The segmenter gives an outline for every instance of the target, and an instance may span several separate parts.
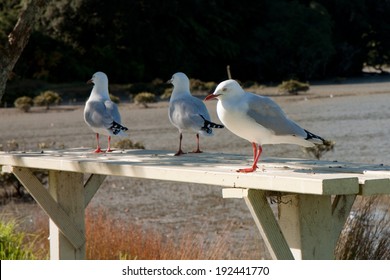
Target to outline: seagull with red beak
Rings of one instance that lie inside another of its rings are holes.
[[[243,90],[236,80],[226,80],[218,85],[213,94],[208,95],[205,99],[205,101],[214,99],[218,99],[217,108],[217,115],[226,128],[238,136],[247,140],[252,143],[253,151],[253,163],[252,167],[237,170],[237,172],[242,172],[246,173],[253,172],[258,168],[257,163],[262,152],[262,146],[268,144],[294,144],[306,147],[313,147],[314,143],[321,144],[325,141],[322,137],[316,135],[302,128],[292,120],[288,118],[281,108],[270,98],[254,94]]]

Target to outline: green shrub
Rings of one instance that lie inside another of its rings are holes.
[[[200,80],[196,79],[190,79],[190,83],[191,91],[209,91],[213,90],[216,86],[216,83],[214,82],[204,82]]]
[[[26,235],[22,232],[17,232],[16,227],[17,226],[15,221],[7,221],[9,222],[0,221],[0,260],[29,260],[36,259],[33,253],[33,242],[29,244],[25,243]]]
[[[48,90],[43,92],[39,95],[34,98],[34,105],[39,106],[45,106],[47,110],[50,109],[51,104],[52,105],[56,105],[60,104],[61,100],[61,99],[60,95],[56,92]]]
[[[162,100],[169,100],[172,94],[172,88],[167,88],[164,92],[160,97]]]
[[[27,96],[23,96],[18,98],[14,101],[14,106],[19,109],[25,112],[28,112],[34,104],[33,99]]]
[[[300,82],[292,79],[288,81],[283,81],[278,87],[280,91],[285,92],[292,94],[297,94],[300,92],[305,92],[309,90],[310,89],[310,85],[307,83]]]
[[[120,98],[110,93],[109,96],[112,102],[115,102],[113,103],[119,104],[120,102]]]
[[[140,104],[144,106],[146,108],[148,107],[147,103],[153,103],[157,102],[156,95],[152,93],[148,92],[142,92],[135,95],[134,99],[133,99],[136,104]]]

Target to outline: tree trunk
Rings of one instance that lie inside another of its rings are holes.
[[[51,0],[31,0],[28,4],[25,10],[21,13],[17,22],[12,32],[8,36],[8,42],[5,43],[3,48],[0,45],[0,101],[1,101],[5,91],[7,81],[13,69],[23,50],[27,44],[32,31],[32,29],[38,17],[43,9]]]

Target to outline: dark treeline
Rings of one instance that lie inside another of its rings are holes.
[[[378,67],[390,63],[390,0],[322,0],[314,1],[294,0],[189,0],[185,1],[171,0],[57,0],[52,2],[42,16],[38,25],[14,70],[16,77],[42,79],[51,82],[83,81],[98,69],[107,72],[111,82],[124,83],[150,81],[156,78],[167,79],[176,71],[186,72],[189,76],[207,81],[226,79],[226,64],[231,66],[233,77],[242,80],[255,80],[261,82],[279,81],[290,78],[306,80],[333,77],[344,77],[359,74],[364,65]],[[21,4],[19,0],[1,0],[0,5],[0,39],[4,40],[16,21]]]

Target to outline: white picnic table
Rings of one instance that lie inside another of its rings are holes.
[[[390,194],[390,166],[296,159],[270,158],[261,160],[257,172],[248,174],[238,173],[234,170],[251,164],[252,160],[250,156],[216,153],[191,154],[175,157],[172,152],[156,150],[131,150],[115,151],[111,153],[93,154],[90,149],[79,148],[73,149],[38,152],[0,152],[0,164],[3,172],[13,173],[29,192],[50,218],[50,259],[85,259],[85,209],[107,176],[120,176],[159,180],[212,185],[222,188],[222,197],[244,199],[273,259],[334,259],[334,248],[345,222],[349,215],[356,196],[365,195]],[[49,171],[48,187],[43,186],[33,172],[39,170]],[[268,200],[269,195],[279,197],[282,202],[278,203],[277,216],[275,216]],[[85,173],[89,179],[84,181]]]

